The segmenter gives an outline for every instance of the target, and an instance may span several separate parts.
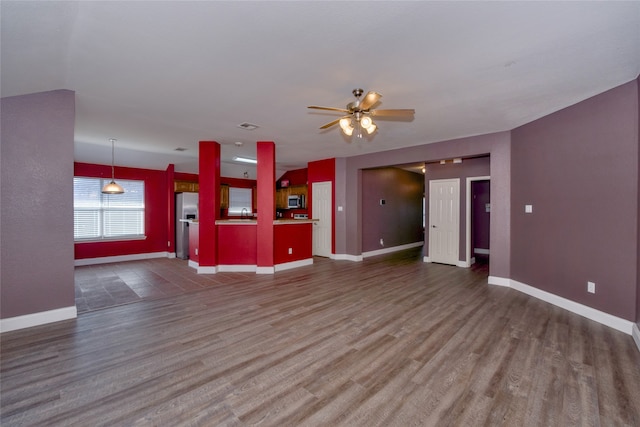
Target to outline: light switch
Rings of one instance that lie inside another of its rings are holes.
[[[532,213],[533,209],[532,205],[525,205],[525,213]]]
[[[343,207],[342,206],[338,206],[337,209],[339,212],[343,211]]]

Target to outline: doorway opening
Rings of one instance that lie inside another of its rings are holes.
[[[475,264],[488,266],[490,257],[490,215],[491,211],[490,176],[482,176],[480,177],[471,177],[467,178],[467,195],[466,212],[467,220],[466,247],[467,249],[466,258],[470,266]]]

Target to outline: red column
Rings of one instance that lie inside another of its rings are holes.
[[[259,141],[257,144],[257,204],[258,209],[257,224],[257,273],[270,274],[275,273],[274,260],[274,227],[273,222],[275,218],[275,146],[274,142]]]
[[[166,228],[168,245],[167,246],[167,251],[175,257],[175,228],[176,226],[175,209],[174,180],[174,164],[169,164],[166,170],[166,181],[167,191],[166,195],[167,199],[167,223]]]
[[[199,141],[199,208],[198,212],[199,228],[199,260],[198,273],[217,273],[217,229],[214,221],[220,217],[220,145],[214,141]]]

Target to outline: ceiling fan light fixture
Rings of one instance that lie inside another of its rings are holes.
[[[354,128],[350,126],[346,128],[344,128],[342,129],[345,134],[345,135],[350,136],[353,134]]]
[[[364,116],[361,120],[361,125],[366,129],[370,127],[373,123],[372,119],[370,117],[366,116]]]
[[[340,119],[339,124],[342,129],[345,130],[349,128],[351,128],[351,121],[350,119],[345,117],[345,118]]]
[[[370,126],[364,128],[366,129],[367,134],[372,134],[377,128],[377,126],[372,122]]]

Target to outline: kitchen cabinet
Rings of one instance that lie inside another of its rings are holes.
[[[306,199],[307,193],[307,185],[293,185],[289,187],[289,195],[299,195],[297,196],[303,195]]]
[[[284,188],[278,189],[276,192],[276,209],[288,209],[288,196],[298,195],[296,196],[304,195],[306,200],[307,192],[307,185],[294,185]]]
[[[287,207],[287,201],[289,193],[288,192],[288,188],[281,188],[283,189],[278,189],[276,192],[276,209],[286,209]]]
[[[220,187],[220,208],[223,209],[228,209],[229,207],[229,185],[225,184],[221,184]]]
[[[180,181],[176,180],[175,182],[174,180],[174,192],[198,192],[199,190],[199,185],[197,182],[185,181]]]

